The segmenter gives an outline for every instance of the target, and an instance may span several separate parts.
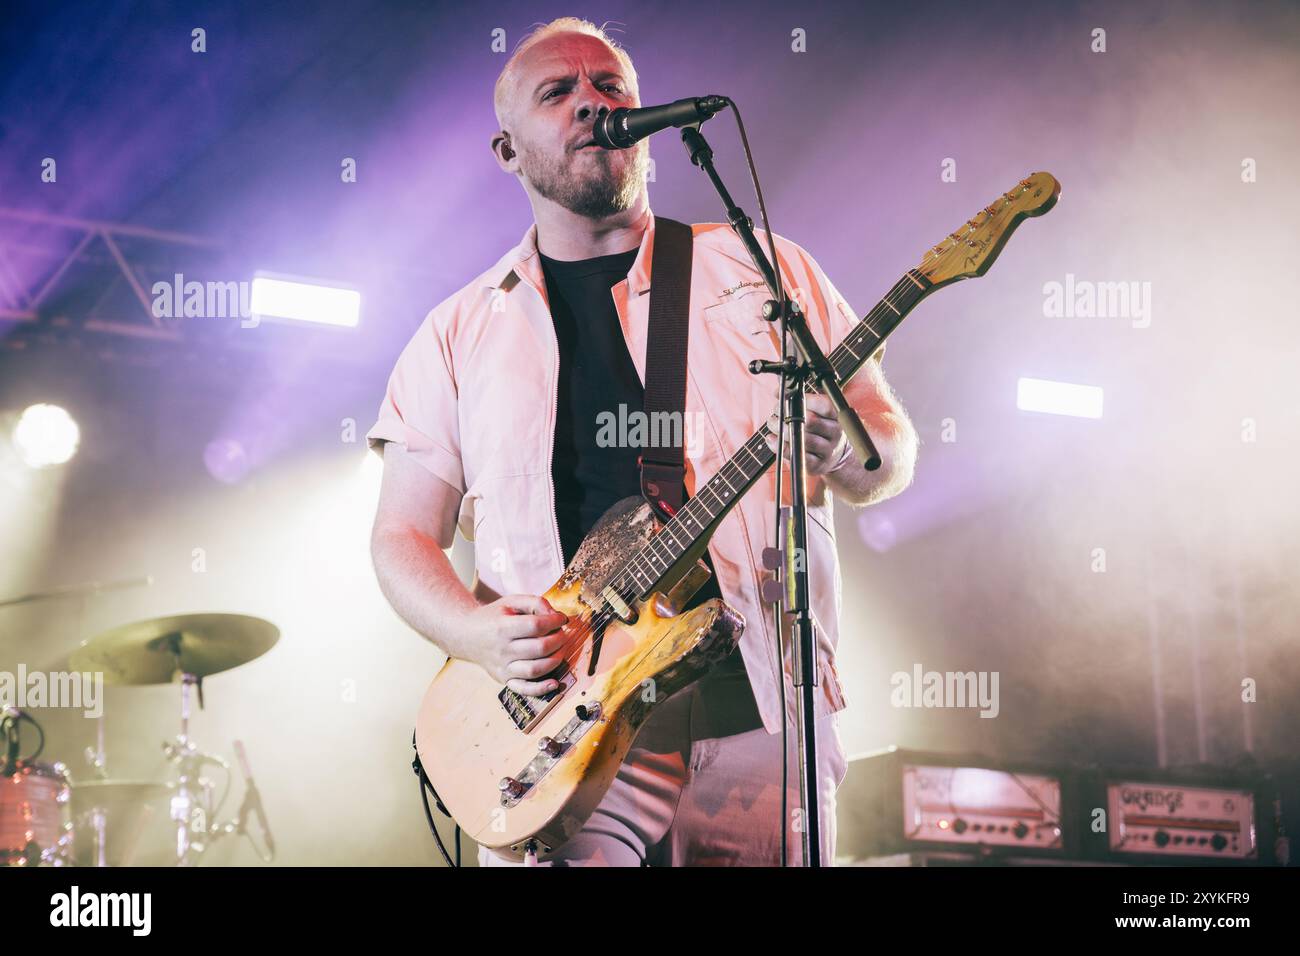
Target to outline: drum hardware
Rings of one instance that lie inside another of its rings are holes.
[[[146,827],[154,820],[163,816],[154,809],[169,800],[175,785],[170,783],[103,779],[71,784],[71,814],[74,838],[74,857],[78,866],[131,866],[143,846]]]
[[[83,751],[93,779],[73,785],[63,765],[36,762],[45,745],[44,732],[29,715],[9,707],[0,716],[0,865],[131,865],[152,812],[151,801],[168,798],[168,817],[175,841],[171,856],[175,866],[194,866],[212,843],[231,834],[249,835],[247,816],[257,815],[270,855],[253,846],[264,861],[272,859],[274,847],[256,787],[242,755],[242,744],[236,743],[247,786],[244,800],[234,820],[215,822],[231,788],[230,765],[219,756],[201,751],[189,733],[192,696],[204,708],[203,678],[244,664],[266,653],[279,639],[279,630],[268,622],[251,616],[213,613],[186,615],[140,621],[110,630],[82,643],[67,659],[67,669],[102,674],[107,685],[140,686],[179,682],[181,686],[180,734],[162,745],[168,760],[178,766],[176,783],[125,781],[109,778],[102,715],[98,721],[96,746]],[[32,755],[21,758],[20,723],[29,721],[40,735],[40,743]],[[214,785],[201,771],[212,763],[227,772],[226,787],[214,805]],[[79,845],[74,839],[78,830],[84,835]]]
[[[96,747],[87,747],[83,752],[86,761],[90,766],[97,780],[106,780],[108,776],[106,763],[104,718],[102,712],[96,721]]]
[[[88,822],[94,834],[94,865],[101,867],[107,866],[107,816],[103,808],[95,807],[90,813]],[[107,779],[107,774],[104,732],[104,720],[101,712],[96,722],[96,748],[85,748],[84,755],[97,779],[101,781]]]
[[[225,769],[229,778],[229,766],[221,758],[200,751],[189,735],[190,697],[192,687],[202,710],[203,704],[201,676],[184,672],[181,682],[181,731],[172,741],[163,743],[163,749],[169,761],[178,766],[178,782],[170,803],[171,818],[176,828],[176,857],[178,866],[192,866],[209,845],[209,837],[216,837],[216,828],[209,828],[221,806],[213,806],[213,784],[200,774],[205,763],[215,763]]]
[[[229,821],[214,828],[213,833],[213,840],[230,835],[242,835],[247,837],[254,850],[262,861],[269,863],[275,858],[275,843],[262,804],[260,793],[253,779],[242,741],[235,740],[234,747],[245,783],[245,795],[234,821]],[[247,828],[247,822],[250,814],[257,817],[267,849],[265,854],[252,838]]]
[[[210,613],[144,620],[116,628],[84,642],[70,657],[72,669],[103,673],[107,685],[140,686],[180,682],[180,733],[162,746],[168,760],[177,766],[177,782],[170,787],[169,814],[175,837],[174,854],[175,866],[194,866],[213,842],[233,833],[247,835],[246,818],[250,810],[257,813],[272,853],[274,849],[261,810],[260,798],[246,770],[247,794],[235,821],[215,822],[230,788],[230,766],[223,758],[200,750],[189,732],[192,696],[204,710],[203,679],[253,660],[270,650],[280,638],[278,628],[263,619],[242,615]],[[94,860],[104,866],[107,822],[103,807],[91,807],[87,820],[96,831]],[[213,783],[201,774],[205,764],[218,764],[227,774],[227,784],[220,799],[213,805]],[[89,763],[102,780],[105,774],[101,726],[100,746]]]
[[[148,575],[105,582],[96,581],[58,587],[43,591],[34,592],[0,599],[0,608],[88,595],[96,595],[109,591],[144,586],[151,586],[154,582],[152,575]]]

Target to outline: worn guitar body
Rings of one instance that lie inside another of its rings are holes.
[[[640,498],[625,499],[608,512],[585,539],[569,569],[543,597],[571,618],[565,629],[573,638],[574,653],[559,690],[544,698],[525,698],[507,691],[475,664],[450,659],[427,691],[417,719],[416,744],[424,768],[444,805],[473,840],[519,858],[531,844],[541,854],[556,848],[581,828],[609,787],[640,726],[655,706],[699,677],[734,650],[744,625],[742,616],[717,599],[678,615],[708,574],[699,560],[715,527],[776,460],[766,423],[659,529]],[[920,266],[908,271],[826,358],[838,382],[847,383],[905,317],[930,293],[954,282],[986,273],[1020,222],[1051,210],[1060,196],[1060,184],[1050,173],[1034,172],[925,253]],[[588,675],[594,646],[598,648],[594,672]]]
[[[543,699],[503,695],[503,686],[474,663],[451,658],[434,679],[423,700],[416,723],[416,745],[423,767],[444,805],[472,840],[519,859],[532,839],[539,856],[557,847],[580,829],[609,788],[637,732],[656,705],[686,687],[735,650],[744,626],[742,616],[717,598],[677,615],[709,572],[698,564],[667,595],[657,592],[635,606],[635,623],[628,624],[616,618],[604,627],[594,674],[588,675],[594,643],[583,639],[608,578],[655,534],[649,504],[630,497],[610,508],[585,539],[562,578],[542,596],[570,618],[564,630],[574,635],[575,657],[558,692]]]

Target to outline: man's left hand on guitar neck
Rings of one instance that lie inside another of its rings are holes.
[[[845,396],[858,414],[881,455],[882,466],[874,472],[860,467],[828,397],[813,393],[806,397],[805,454],[809,474],[823,477],[838,499],[853,506],[862,506],[897,495],[911,482],[916,458],[918,439],[910,420],[885,380],[878,363],[872,360],[844,388]],[[775,439],[769,436],[768,445],[775,451]],[[790,449],[788,439],[784,457],[789,460]],[[768,421],[775,428],[774,418]]]

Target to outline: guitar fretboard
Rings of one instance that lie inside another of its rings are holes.
[[[608,583],[628,602],[645,598],[657,587],[666,574],[702,536],[711,532],[735,503],[775,462],[775,453],[768,446],[765,438],[772,433],[765,422],[650,541],[630,557]],[[931,282],[915,270],[910,270],[891,290],[853,329],[827,358],[840,384],[847,382],[866,362],[904,318],[931,289]]]

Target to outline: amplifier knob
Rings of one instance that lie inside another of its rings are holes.
[[[1158,847],[1163,847],[1169,844],[1170,840],[1170,834],[1163,830],[1158,830],[1154,836],[1154,842]]]
[[[1215,834],[1210,842],[1212,846],[1217,852],[1225,848],[1227,844],[1226,838],[1221,834]]]
[[[1012,831],[1015,836],[1019,839],[1024,839],[1029,832],[1029,827],[1022,821],[1017,822]]]

